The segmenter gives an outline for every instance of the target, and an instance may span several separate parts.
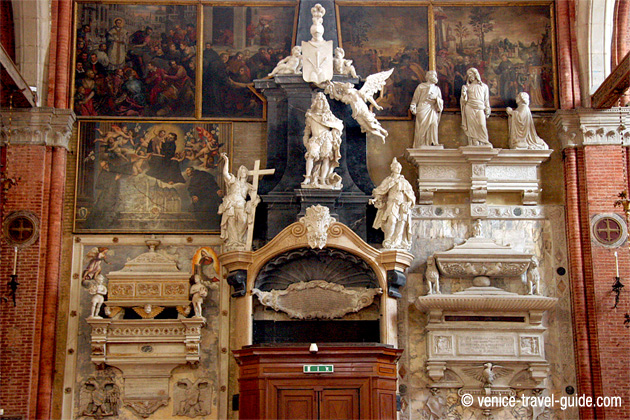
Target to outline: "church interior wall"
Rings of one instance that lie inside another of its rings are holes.
[[[484,220],[484,231],[499,244],[512,246],[518,251],[535,255],[542,263],[543,294],[558,299],[558,304],[544,315],[546,353],[550,366],[548,393],[563,396],[567,386],[578,386],[571,295],[572,286],[566,224],[563,148],[551,111],[534,112],[536,130],[554,152],[540,168],[541,198],[537,205],[523,205],[520,195],[512,193],[493,193],[488,195],[489,216]],[[103,273],[119,270],[131,259],[146,251],[145,241],[152,233],[80,234],[73,232],[78,151],[76,125],[68,147],[63,215],[62,251],[56,337],[52,418],[93,418],[82,413],[89,398],[86,394],[90,382],[99,386],[110,380],[118,390],[122,389],[121,371],[112,367],[100,371],[91,361],[90,326],[84,319],[89,315],[91,296],[79,279],[89,260],[87,254],[93,247],[108,246],[109,262],[104,268]],[[415,306],[416,299],[428,292],[424,275],[428,256],[460,244],[470,235],[469,193],[436,193],[433,205],[416,205],[413,211],[413,260],[407,274],[407,284],[398,303],[398,325],[399,347],[405,350],[399,364],[399,392],[401,399],[400,420],[432,420],[427,408],[431,381],[426,371],[427,353],[427,316]],[[196,417],[208,419],[238,418],[238,411],[232,411],[232,399],[238,392],[238,367],[231,353],[230,338],[239,333],[235,313],[231,308],[236,298],[229,298],[231,290],[221,269],[219,286],[203,303],[207,326],[202,329],[200,361],[195,365],[183,365],[174,369],[169,383],[170,401],[147,417],[157,419],[180,418],[177,405],[195,392],[191,388],[207,380],[206,396],[201,405],[205,411]],[[578,2],[578,28],[588,28],[577,40],[578,51],[587,51],[580,63],[582,96],[588,98],[610,71],[610,28],[602,22],[612,19],[612,1],[606,1],[606,9],[597,10],[597,0]],[[413,143],[414,119],[380,121],[389,134],[386,144],[371,136],[367,136],[367,164],[371,180],[378,185],[389,173],[389,164],[395,156],[403,165],[402,173],[411,184],[417,196],[418,169],[404,156]],[[47,48],[45,8],[27,9],[19,0],[15,19],[25,19],[25,24],[18,27],[18,54],[28,77],[42,94],[39,101],[45,100]],[[261,160],[261,167],[267,167],[267,122],[234,120],[231,168]],[[192,272],[191,260],[197,249],[208,246],[220,255],[221,240],[218,235],[179,233],[156,235],[160,241],[159,252],[172,257],[183,272]],[[459,111],[445,111],[440,119],[439,138],[445,148],[456,148],[466,144]],[[14,323],[2,342],[4,346],[22,345],[20,358],[39,360],[33,341],[41,338],[35,327],[31,338]],[[42,305],[42,283],[36,282],[37,264],[43,264],[46,250],[29,249],[30,273],[20,278],[24,292],[38,296],[37,305]],[[508,148],[508,126],[506,112],[493,109],[487,125],[494,148]],[[441,391],[451,416],[455,418],[474,418],[478,411],[462,408],[455,388]],[[37,175],[29,163],[50,164],[49,149],[30,153],[19,168],[27,179]],[[520,406],[495,412],[495,420],[530,419],[532,413]],[[32,395],[17,405],[19,414],[34,413],[36,397]],[[579,418],[578,409],[556,410],[552,413],[557,419],[572,420]],[[509,292],[526,293],[525,283],[505,281],[501,283]],[[136,409],[120,406],[118,419],[139,419]],[[37,41],[24,41],[25,29],[37,27]],[[28,193],[36,200],[47,194],[46,186],[33,193],[30,178]],[[598,299],[608,302],[609,285],[598,287]],[[371,318],[376,310],[371,306],[366,312],[347,317],[351,319]],[[453,293],[466,286],[464,281],[444,286]],[[39,325],[47,321],[31,316],[26,323]],[[9,248],[3,244],[3,266]],[[9,270],[6,265],[0,272],[8,278]],[[599,308],[600,321],[608,317]],[[37,308],[21,308],[30,314]],[[268,318],[284,319],[284,315],[274,315]],[[42,170],[42,184],[48,182]],[[36,362],[23,368],[36,368]],[[29,201],[21,195],[22,205]],[[3,307],[3,322],[7,317]]]

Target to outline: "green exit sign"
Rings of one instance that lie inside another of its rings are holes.
[[[303,372],[306,373],[333,373],[334,371],[334,365],[303,365]]]

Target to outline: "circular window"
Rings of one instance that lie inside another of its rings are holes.
[[[594,239],[601,244],[608,247],[618,247],[624,242],[627,236],[627,230],[625,222],[619,215],[613,214],[602,214],[594,217],[592,221],[592,234]]]
[[[31,245],[37,241],[39,234],[39,220],[33,213],[26,211],[20,211],[12,213],[6,217],[3,223],[3,233],[8,245],[23,248]]]

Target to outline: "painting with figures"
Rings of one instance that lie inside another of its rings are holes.
[[[203,42],[202,113],[203,117],[241,119],[262,119],[264,115],[264,97],[254,89],[253,80],[267,77],[279,61],[290,54],[294,38],[295,23],[297,12],[295,3],[278,3],[273,6],[259,6],[254,2],[245,6],[213,6],[207,5],[203,7]]]
[[[530,105],[533,110],[554,109],[556,105],[554,42],[552,8],[550,4],[537,5],[471,6],[451,6],[433,7],[436,39],[436,68],[445,108],[458,109],[462,87],[466,82],[466,72],[471,66],[478,69],[482,79],[489,87],[491,108],[516,107],[516,97],[519,92],[527,92],[530,97]]]
[[[77,3],[74,69],[74,95],[73,108],[78,117],[108,116],[113,117],[193,117],[195,113],[195,96],[197,56],[197,5],[111,4],[100,3]]]
[[[232,123],[216,123],[204,122],[194,123],[99,121],[81,121],[79,128],[79,143],[74,228],[76,232],[218,232],[220,228],[220,217],[217,213],[221,198],[221,174],[220,153],[231,153]]]
[[[424,81],[424,75],[429,67],[428,7],[424,5],[401,6],[397,4],[389,6],[354,6],[350,3],[337,2],[339,22],[340,43],[345,51],[345,58],[352,60],[358,74],[363,79],[372,74],[394,68],[394,72],[388,80],[377,103],[383,107],[383,111],[377,111],[375,115],[385,118],[410,118],[409,106],[415,89],[419,83]]]

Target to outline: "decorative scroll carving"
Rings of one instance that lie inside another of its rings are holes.
[[[357,312],[366,307],[371,305],[376,295],[382,293],[382,289],[378,288],[354,289],[348,289],[339,284],[332,283],[322,280],[294,283],[284,290],[273,290],[269,292],[264,292],[258,289],[253,289],[253,294],[257,296],[261,304],[286,313],[292,318],[303,319],[330,319],[339,318],[351,312]]]
[[[490,263],[480,262],[454,262],[450,263],[444,262],[438,262],[439,269],[444,275],[452,277],[464,277],[487,276],[497,277],[498,276],[518,276],[523,275],[530,263],[502,262],[494,262]]]
[[[159,399],[131,400],[125,400],[125,406],[126,406],[132,409],[140,416],[144,418],[147,418],[160,408],[168,404],[168,398],[166,399]]]

